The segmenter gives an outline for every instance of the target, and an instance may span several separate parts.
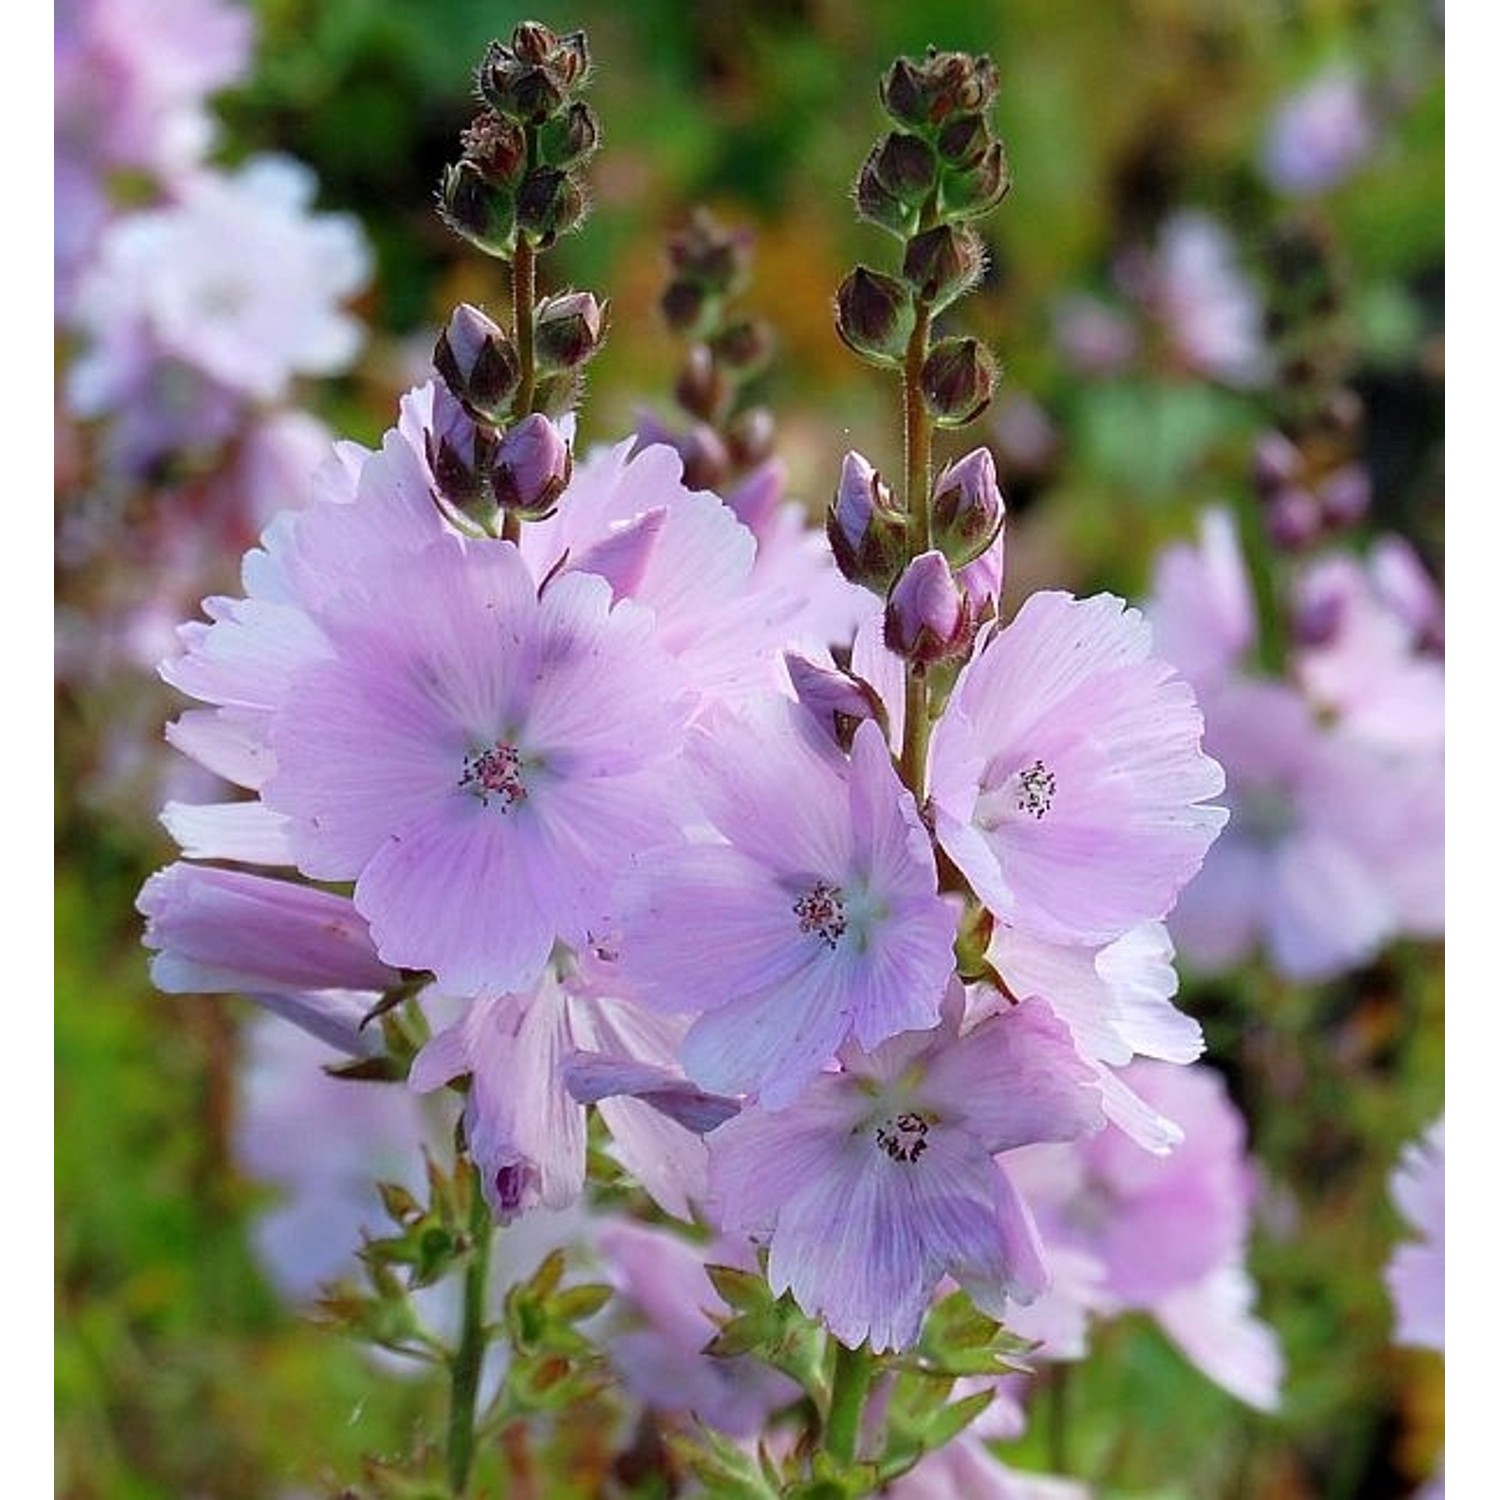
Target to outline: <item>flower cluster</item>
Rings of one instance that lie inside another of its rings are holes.
[[[859,267],[838,295],[839,332],[862,356],[909,371],[906,473],[893,485],[860,453],[847,454],[819,548],[687,481],[681,448],[643,433],[575,452],[580,369],[602,339],[605,306],[586,292],[537,297],[534,259],[579,218],[575,171],[592,146],[585,42],[527,22],[480,67],[483,108],[443,186],[444,217],[513,271],[509,320],[463,305],[438,338],[435,380],[409,393],[378,450],[341,444],[304,506],[278,515],[243,561],[241,594],[210,597],[162,674],[194,703],[167,730],[179,751],[235,788],[229,800],[166,807],[183,858],[152,877],[139,899],[158,986],[246,994],[348,1053],[350,1073],[463,1093],[461,1139],[494,1219],[574,1206],[587,1194],[590,1132],[664,1217],[700,1225],[849,1350],[907,1351],[955,1285],[990,1318],[1009,1318],[1087,1262],[1105,1307],[1147,1306],[1174,1328],[1207,1302],[1245,1331],[1243,1142],[1225,1101],[1196,1094],[1199,1028],[1178,1010],[1166,923],[1227,820],[1192,686],[1159,656],[1144,616],[1117,597],[1040,590],[1010,609],[1003,596],[1004,503],[990,452],[977,447],[932,472],[932,429],[961,427],[984,407],[998,370],[977,340],[932,335],[933,318],[975,281],[982,252],[970,222],[1002,198],[1008,178],[989,117],[999,83],[989,59],[936,51],[894,65],[880,94],[893,126],[858,174],[859,209],[903,244],[899,275]],[[1274,1400],[1274,1357],[1256,1328],[1247,1365],[1224,1353],[1215,1373],[1257,1404]],[[1139,1227],[1202,1199],[1214,1212],[1154,1270]],[[660,1303],[647,1248],[622,1228],[613,1251],[623,1284],[644,1304]],[[1094,1173],[1097,1241],[1080,1241],[1057,1197],[1072,1172]],[[382,1024],[411,1009],[423,1018],[395,1049]],[[1038,1175],[1031,1152],[1068,1151],[1069,1171]],[[667,1352],[636,1347],[643,1370],[659,1382]]]

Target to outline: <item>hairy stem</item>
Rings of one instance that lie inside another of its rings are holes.
[[[905,464],[903,496],[908,519],[909,557],[917,556],[931,549],[932,424],[920,391],[920,374],[927,355],[931,316],[930,304],[920,299],[916,307],[916,322],[908,342],[903,372],[903,403]],[[904,727],[899,773],[920,807],[925,795],[927,750],[931,727],[929,696],[925,671],[915,662],[906,665]]]

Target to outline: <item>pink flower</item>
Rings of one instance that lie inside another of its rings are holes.
[[[301,869],[315,879],[354,880],[354,903],[367,918],[382,958],[398,966],[432,970],[445,989],[474,996],[513,993],[534,985],[558,940],[581,948],[606,923],[608,886],[620,862],[636,849],[670,836],[674,828],[658,777],[677,744],[688,704],[650,640],[651,617],[628,602],[612,608],[608,584],[585,573],[555,579],[541,598],[514,547],[499,542],[469,547],[441,538],[409,560],[399,576],[405,608],[396,614],[384,593],[353,600],[323,623],[333,654],[303,668],[272,726],[276,770],[262,789],[265,803],[288,819],[288,835]]]
[[[1103,945],[1142,922],[1161,920],[1200,864],[1227,814],[1205,802],[1223,789],[1222,771],[1200,748],[1202,721],[1189,686],[1151,654],[1150,632],[1138,613],[1109,595],[1080,600],[1058,592],[1029,597],[1010,625],[989,635],[964,670],[932,739],[931,788],[938,841],[1000,920],[1047,941]]]
[[[1392,1253],[1386,1269],[1386,1279],[1395,1313],[1394,1340],[1399,1344],[1441,1350],[1445,1349],[1445,1119],[1439,1118],[1417,1140],[1405,1145],[1391,1179],[1390,1194],[1412,1235]]]
[[[822,1073],[784,1110],[749,1108],[708,1135],[713,1206],[721,1227],[770,1243],[768,1274],[773,1292],[790,1290],[806,1314],[822,1318],[837,1338],[852,1348],[867,1339],[876,1351],[910,1346],[940,1280],[951,1275],[987,1312],[1000,1317],[1011,1301],[1028,1302],[1043,1290],[1048,1278],[1029,1212],[995,1155],[1038,1140],[1067,1140],[1096,1129],[1103,1121],[1089,1069],[1078,1059],[1066,1027],[1036,998],[989,1017],[961,1036],[964,993],[955,980],[938,1029],[893,1037],[868,1054],[852,1043],[843,1051],[844,1071]]]
[[[620,891],[620,971],[642,1004],[671,1011],[702,1012],[684,1042],[682,1058],[689,1077],[723,1094],[753,1093],[772,1109],[789,1104],[850,1037],[868,1048],[899,1031],[933,1026],[951,970],[956,913],[939,895],[933,853],[913,800],[898,780],[878,726],[861,724],[847,762],[811,720],[780,698],[744,719],[715,714],[690,735],[687,768],[707,820],[719,836],[642,856]]]

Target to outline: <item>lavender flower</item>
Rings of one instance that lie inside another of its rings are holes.
[[[1150,632],[1138,613],[1109,595],[1080,601],[1059,592],[1031,596],[1008,626],[990,635],[964,670],[932,742],[931,790],[938,840],[987,906],[1006,923],[1049,941],[1103,945],[1141,922],[1161,920],[1198,867],[1227,814],[1205,802],[1223,789],[1222,771],[1200,748],[1201,719],[1189,686],[1150,653]]]
[[[1386,1269],[1386,1279],[1395,1314],[1394,1340],[1399,1344],[1441,1350],[1445,1348],[1445,1250],[1444,1217],[1445,1119],[1440,1117],[1417,1139],[1404,1147],[1390,1183],[1390,1193],[1412,1235],[1392,1253]]]
[[[1368,157],[1377,143],[1376,129],[1361,80],[1348,67],[1336,66],[1317,76],[1277,103],[1270,117],[1260,151],[1260,169],[1274,188],[1294,196],[1312,196],[1339,185]]]
[[[354,896],[384,959],[399,966],[431,970],[449,991],[480,996],[525,991],[538,980],[557,940],[581,947],[607,919],[607,884],[629,851],[669,836],[673,826],[656,778],[675,747],[688,704],[650,643],[651,617],[627,602],[612,608],[608,584],[586,573],[555,579],[541,598],[514,547],[499,542],[468,549],[441,538],[408,561],[400,580],[411,607],[393,615],[385,597],[365,597],[324,623],[334,654],[307,667],[295,680],[271,734],[278,768],[262,788],[266,805],[285,815],[300,868],[317,879],[355,880]]]
[[[939,895],[931,846],[910,794],[900,785],[878,726],[861,724],[848,763],[811,720],[780,699],[767,701],[753,717],[712,716],[688,740],[688,767],[707,820],[720,836],[644,855],[622,885],[620,968],[625,982],[643,1004],[671,1011],[702,1011],[682,1046],[688,1076],[717,1093],[753,1093],[772,1110],[790,1103],[850,1037],[869,1048],[900,1031],[934,1026],[951,967],[956,914]]]
[[[714,1209],[723,1228],[770,1242],[768,1277],[775,1293],[790,1290],[805,1313],[822,1318],[840,1341],[853,1348],[867,1339],[875,1351],[910,1346],[939,1281],[950,1275],[987,1311],[1001,1317],[1011,1301],[1029,1302],[1045,1288],[1048,1277],[1029,1212],[995,1156],[1034,1141],[1072,1139],[1102,1124],[1098,1095],[1065,1027],[1041,1000],[1031,998],[960,1033],[965,996],[955,980],[948,994],[939,1028],[893,1037],[869,1053],[851,1043],[843,1052],[844,1070],[820,1075],[785,1109],[748,1108],[708,1136]]]

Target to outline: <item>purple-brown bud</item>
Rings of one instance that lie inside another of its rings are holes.
[[[972,337],[942,339],[933,346],[922,366],[919,381],[924,403],[936,422],[944,427],[958,427],[973,421],[991,401],[998,378],[996,364],[987,347]]]
[[[1323,513],[1317,499],[1308,489],[1298,486],[1287,486],[1269,497],[1266,509],[1267,532],[1274,545],[1288,551],[1299,551],[1309,546],[1321,536],[1323,531]]]
[[[491,479],[496,502],[504,510],[524,520],[541,520],[551,514],[572,476],[573,460],[570,446],[557,426],[545,415],[533,412],[501,435],[492,466]]]
[[[512,189],[518,187],[525,170],[527,157],[525,134],[519,125],[490,110],[483,110],[460,135],[464,157],[493,185]]]
[[[995,208],[1010,191],[1011,181],[1008,159],[1003,143],[995,140],[975,165],[967,169],[945,172],[940,189],[940,205],[942,214],[950,220],[965,220],[980,217]]]
[[[507,333],[480,310],[467,303],[457,305],[438,339],[433,356],[434,367],[454,396],[479,420],[498,426],[503,421],[519,381],[519,358]]]
[[[937,50],[931,45],[920,62],[908,57],[898,58],[880,82],[880,98],[885,109],[896,121],[916,128],[941,126],[954,113],[980,113],[993,102],[999,87],[998,75],[989,56]]]
[[[834,667],[816,663],[794,652],[787,652],[784,658],[789,678],[799,703],[808,710],[824,732],[847,752],[851,749],[857,725],[868,719],[876,721],[885,733],[888,729],[888,717],[884,706],[872,685],[862,678]]]
[[[966,227],[940,224],[915,236],[907,243],[901,274],[919,299],[940,310],[977,283],[983,271],[984,251],[978,236]]]
[[[890,489],[864,457],[852,451],[845,456],[837,491],[826,515],[826,529],[832,551],[842,573],[850,581],[884,595],[906,561],[906,517],[895,505]]]
[[[944,468],[936,483],[931,513],[933,543],[957,569],[983,554],[995,540],[1003,521],[1004,508],[991,449],[981,446]]]
[[[723,375],[709,346],[703,343],[694,343],[689,348],[674,386],[674,395],[680,406],[695,418],[707,423],[715,422],[729,394]]]
[[[1317,489],[1317,496],[1326,526],[1337,531],[1358,525],[1368,513],[1372,497],[1372,484],[1368,469],[1360,462],[1350,462],[1340,466],[1322,480]]]
[[[891,589],[884,616],[884,637],[887,648],[907,660],[925,666],[962,655],[972,643],[975,627],[972,608],[946,558],[940,552],[930,551],[921,554],[909,563]]]
[[[1259,435],[1255,443],[1251,463],[1252,481],[1263,498],[1268,498],[1281,488],[1297,483],[1302,477],[1305,469],[1305,458],[1298,446],[1285,434],[1276,430],[1269,430]]]
[[[549,165],[565,169],[581,164],[598,150],[600,134],[597,118],[590,106],[581,101],[575,101],[563,112],[541,125],[537,133],[538,154],[541,161]]]
[[[507,256],[513,252],[516,226],[516,201],[511,191],[488,180],[472,160],[465,158],[445,167],[440,185],[439,214],[448,227],[485,253],[499,257]]]
[[[769,409],[763,406],[754,406],[746,409],[736,416],[725,431],[725,436],[733,463],[740,469],[750,469],[765,462],[773,454],[776,434],[774,417]]]
[[[425,449],[438,503],[451,514],[494,532],[497,513],[489,478],[498,443],[497,433],[486,424],[478,423],[445,385],[434,388],[432,424],[424,430]]]
[[[901,281],[860,265],[843,281],[838,290],[836,308],[836,330],[846,345],[872,363],[894,367],[902,366],[916,320],[915,309],[910,289]]]
[[[582,190],[569,174],[555,167],[541,166],[527,173],[516,196],[515,207],[517,226],[537,249],[548,249],[564,233],[576,227],[584,217],[586,204]]]
[[[535,350],[539,365],[545,369],[571,369],[585,363],[596,353],[604,338],[608,320],[608,302],[600,303],[589,291],[571,291],[542,299],[535,309]]]

